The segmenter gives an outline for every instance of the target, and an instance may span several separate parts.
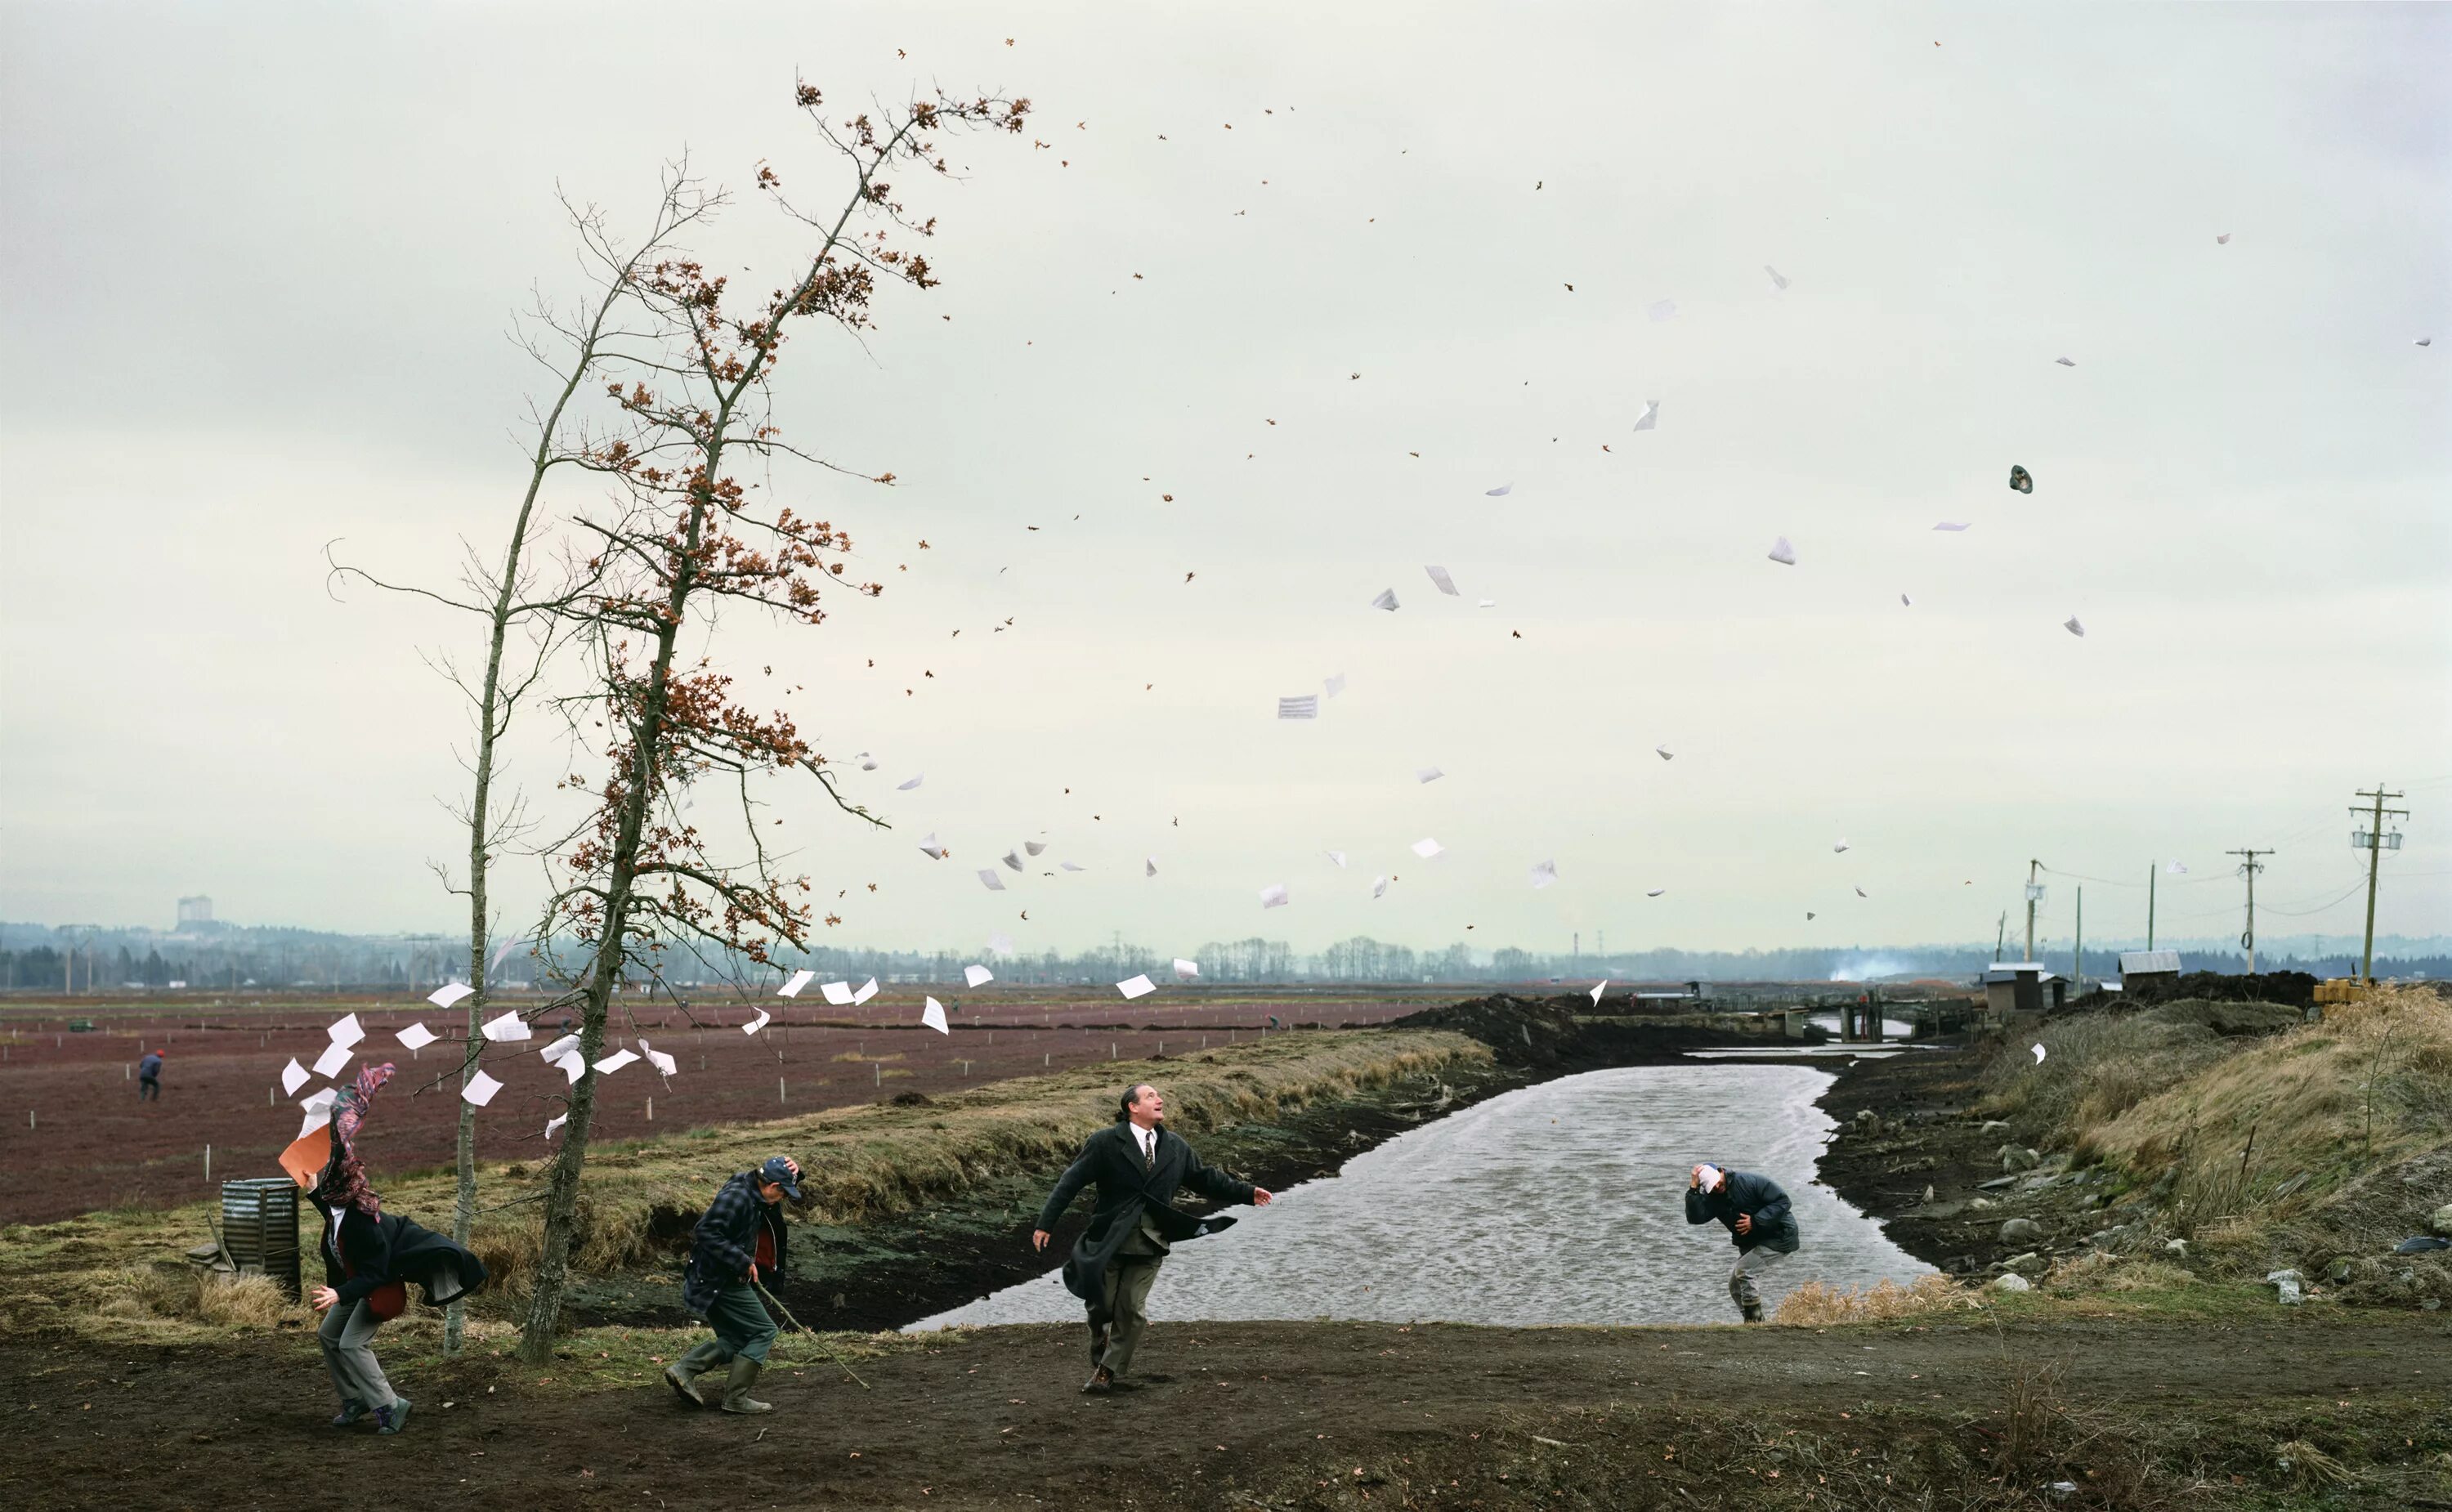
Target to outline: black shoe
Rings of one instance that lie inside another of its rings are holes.
[[[1115,1383],[1112,1372],[1102,1365],[1096,1368],[1081,1389],[1084,1393],[1106,1394],[1114,1388]]]
[[[340,1413],[331,1420],[331,1425],[337,1427],[350,1427],[366,1416],[369,1410],[363,1403],[352,1399],[344,1403]]]

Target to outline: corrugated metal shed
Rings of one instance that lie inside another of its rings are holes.
[[[2140,974],[2158,973],[2178,973],[2182,969],[2179,952],[2175,951],[2122,952],[2119,957],[2121,971],[2124,977]]]

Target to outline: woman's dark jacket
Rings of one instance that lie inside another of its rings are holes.
[[[311,1199],[326,1220],[326,1237],[321,1244],[326,1285],[336,1292],[340,1307],[348,1307],[393,1281],[419,1285],[428,1305],[442,1306],[477,1290],[486,1281],[486,1269],[475,1256],[449,1239],[396,1215],[385,1213],[370,1218],[352,1205],[342,1208],[336,1254],[332,1227],[333,1209],[320,1199]]]
[[[691,1314],[704,1319],[722,1287],[742,1283],[752,1263],[761,1265],[761,1281],[781,1281],[786,1266],[786,1227],[779,1205],[765,1204],[759,1195],[760,1178],[754,1170],[737,1174],[721,1189],[695,1228],[693,1248],[683,1274],[682,1306]],[[771,1260],[761,1260],[758,1251],[761,1227],[771,1243]]]
[[[1793,1253],[1799,1247],[1799,1237],[1789,1196],[1766,1176],[1723,1168],[1724,1179],[1716,1190],[1707,1195],[1697,1187],[1690,1187],[1685,1193],[1687,1222],[1695,1226],[1716,1219],[1730,1230],[1733,1245],[1743,1253],[1760,1246],[1780,1253]],[[1750,1233],[1737,1236],[1734,1219],[1742,1212],[1753,1218]]]
[[[1090,1136],[1043,1206],[1036,1227],[1051,1233],[1082,1187],[1095,1183],[1098,1193],[1089,1227],[1077,1242],[1063,1268],[1064,1284],[1072,1293],[1096,1306],[1102,1304],[1103,1272],[1145,1215],[1166,1243],[1196,1237],[1233,1225],[1232,1217],[1198,1218],[1173,1208],[1172,1200],[1183,1186],[1221,1202],[1250,1203],[1256,1188],[1202,1162],[1182,1138],[1161,1129],[1158,1132],[1152,1168],[1145,1169],[1137,1142],[1128,1123],[1118,1122]]]

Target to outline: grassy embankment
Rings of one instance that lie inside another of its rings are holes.
[[[2029,1294],[1998,1299],[2010,1315],[2065,1303],[2081,1310],[2214,1318],[2238,1306],[2272,1306],[2275,1292],[2262,1278],[2278,1268],[2301,1271],[2312,1301],[2439,1308],[2452,1304],[2452,1250],[2406,1257],[2390,1252],[2398,1240],[2429,1232],[2432,1212],[2452,1197],[2452,1001],[2429,990],[2399,986],[2326,1010],[2324,1019],[2264,1032],[2242,1032],[2241,1015],[2259,1006],[2185,1003],[2127,1014],[2075,1014],[2001,1048],[1983,1076],[1989,1095],[1979,1112],[2013,1122],[2080,1169],[2101,1170],[2106,1200],[2093,1227],[2123,1229],[2116,1241],[2059,1259]],[[1939,1277],[1854,1298],[1811,1287],[1791,1297],[1780,1319],[1808,1325],[1970,1306],[1966,1289]],[[2036,1042],[2047,1052],[2039,1065],[2027,1047]]]
[[[574,1267],[605,1276],[661,1261],[728,1176],[779,1150],[801,1160],[812,1202],[795,1219],[846,1229],[960,1197],[974,1188],[1050,1171],[1111,1117],[1117,1089],[1136,1078],[1163,1082],[1171,1125],[1190,1134],[1271,1121],[1404,1080],[1486,1067],[1486,1048],[1453,1033],[1364,1031],[1296,1034],[1152,1063],[1121,1063],[1005,1082],[906,1106],[888,1102],[762,1122],[702,1128],[670,1138],[601,1145],[590,1153]],[[208,1238],[208,1207],[166,1210],[103,1210],[62,1223],[0,1229],[0,1326],[169,1343],[207,1342],[228,1331],[301,1325],[307,1316],[261,1279],[232,1285],[195,1277],[183,1252]],[[493,1275],[471,1325],[480,1340],[508,1330],[539,1251],[543,1167],[501,1163],[483,1168],[473,1247]],[[452,1178],[448,1170],[378,1180],[388,1208],[435,1222],[452,1209]],[[414,1338],[436,1325],[420,1308],[386,1332]],[[605,1331],[652,1343],[664,1329]]]

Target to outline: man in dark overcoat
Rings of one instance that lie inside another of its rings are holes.
[[[1139,1083],[1122,1094],[1114,1125],[1090,1136],[1043,1206],[1033,1235],[1034,1247],[1043,1251],[1065,1209],[1085,1186],[1096,1184],[1098,1194],[1089,1226],[1075,1245],[1063,1268],[1064,1285],[1087,1305],[1094,1371],[1082,1389],[1105,1393],[1127,1369],[1146,1325],[1145,1300],[1172,1244],[1231,1227],[1232,1217],[1197,1218],[1172,1206],[1177,1188],[1186,1188],[1216,1200],[1267,1206],[1274,1194],[1203,1163],[1183,1139],[1163,1128],[1164,1098],[1154,1087]]]
[[[1686,1218],[1691,1226],[1717,1220],[1727,1227],[1739,1253],[1729,1276],[1729,1290],[1746,1324],[1764,1322],[1764,1311],[1755,1278],[1761,1271],[1797,1251],[1800,1241],[1789,1195],[1768,1177],[1706,1164],[1694,1166],[1685,1196]]]

